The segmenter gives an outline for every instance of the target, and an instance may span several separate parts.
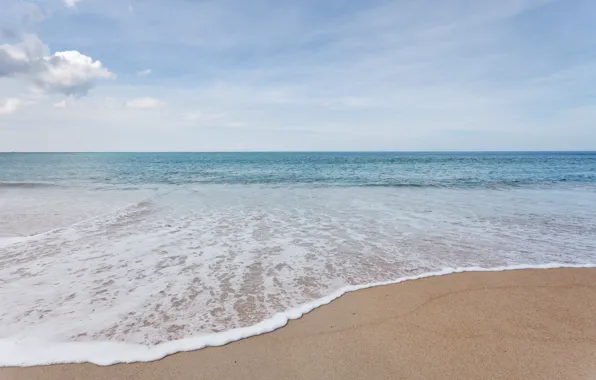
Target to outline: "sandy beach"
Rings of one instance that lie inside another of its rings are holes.
[[[90,364],[59,365],[27,368],[0,368],[0,380],[46,379],[53,380],[79,379],[329,379],[596,379],[596,269],[539,269],[500,272],[464,273],[424,279],[354,292],[316,310],[276,331],[218,347],[173,355],[156,362],[125,364],[103,367]]]

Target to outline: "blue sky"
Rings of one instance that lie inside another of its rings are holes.
[[[300,1],[66,0],[27,1],[0,0],[3,12],[0,16],[0,150],[69,151],[91,151],[367,150],[594,150],[596,144],[596,2],[587,0]]]

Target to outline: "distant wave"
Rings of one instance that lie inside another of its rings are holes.
[[[0,188],[41,188],[56,187],[59,185],[49,183],[27,182],[0,182]]]
[[[436,184],[412,183],[366,183],[364,184],[346,184],[346,186],[367,187],[390,187],[409,188],[407,187],[414,188],[429,188],[450,187],[446,185]]]
[[[447,180],[411,182],[388,181],[382,182],[336,181],[331,179],[303,180],[298,180],[294,181],[282,179],[276,180],[253,180],[249,181],[235,180],[230,180],[188,181],[177,183],[180,185],[192,184],[207,185],[253,185],[276,186],[303,186],[321,188],[334,187],[393,188],[429,188],[462,189],[482,188],[487,189],[512,188],[531,186],[545,186],[559,184],[567,185],[580,184],[587,184],[594,183],[595,178],[585,177],[562,177],[564,178],[540,179],[522,179],[500,180],[472,180],[468,179],[454,180]]]
[[[377,182],[370,182],[345,179],[323,178],[301,178],[295,179],[281,178],[250,178],[228,179],[223,178],[211,179],[200,179],[184,178],[165,180],[151,181],[150,184],[157,186],[161,184],[177,186],[192,185],[212,185],[251,186],[303,186],[320,188],[333,187],[367,187],[412,188],[502,188],[564,184],[570,185],[596,183],[596,178],[585,176],[568,176],[560,178],[516,179],[506,180],[484,180],[462,179],[451,179],[431,181],[419,181],[401,182],[397,180],[389,180]],[[113,189],[124,190],[138,190],[142,187],[132,187],[127,184],[114,184],[113,187],[98,187],[97,190],[109,190]]]
[[[135,186],[137,183],[114,183],[92,187],[95,190],[117,190],[121,191],[158,190],[160,185],[180,186],[191,185],[221,185],[240,186],[244,185],[253,186],[302,186],[320,188],[334,187],[393,188],[441,188],[464,189],[480,188],[489,189],[510,188],[532,186],[538,186],[562,184],[567,185],[596,183],[596,178],[589,176],[567,176],[558,178],[516,179],[506,180],[483,180],[461,179],[451,179],[431,181],[409,181],[389,180],[377,182],[371,182],[326,178],[301,178],[297,179],[273,178],[251,179],[247,178],[233,179],[225,179],[221,178],[200,180],[194,179],[180,178],[169,180],[159,180],[149,181],[141,186]],[[0,182],[0,189],[32,189],[64,187],[64,185],[40,182]]]
[[[446,181],[431,183],[393,183],[389,182],[385,183],[346,184],[343,186],[362,187],[372,187],[395,188],[440,188],[451,189],[481,188],[488,189],[509,188],[514,187],[548,185],[561,182],[564,183],[570,183],[572,182],[564,179],[556,181],[554,180],[530,181],[532,180],[524,181],[519,180],[503,181]]]
[[[559,184],[581,184],[594,183],[596,178],[592,176],[569,175],[564,177],[556,178],[522,179],[500,180],[474,180],[468,179],[450,180],[431,182],[408,182],[404,183],[398,182],[376,183],[354,184],[354,186],[369,187],[420,187],[443,188],[505,188],[529,186],[535,186]]]

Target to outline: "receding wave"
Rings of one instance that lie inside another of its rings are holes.
[[[587,264],[581,265],[561,263],[548,263],[539,265],[515,265],[489,268],[481,267],[447,268],[437,271],[402,277],[394,280],[346,286],[322,297],[275,314],[252,325],[209,334],[191,336],[150,346],[110,341],[88,342],[68,342],[26,341],[14,339],[0,339],[0,366],[28,366],[90,362],[97,365],[107,366],[122,363],[147,362],[158,360],[175,353],[197,350],[209,347],[221,346],[232,342],[273,331],[285,326],[289,321],[297,319],[317,308],[328,304],[347,293],[374,287],[390,285],[425,278],[468,272],[495,272],[528,269],[585,268],[595,268],[596,264]]]

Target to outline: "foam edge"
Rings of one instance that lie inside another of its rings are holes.
[[[216,333],[195,336],[167,342],[153,346],[115,342],[100,341],[94,342],[51,342],[32,339],[0,339],[0,366],[29,366],[74,363],[91,363],[102,366],[106,366],[121,363],[145,362],[156,361],[174,353],[197,350],[207,347],[220,346],[249,337],[271,332],[284,326],[291,320],[297,319],[309,312],[319,307],[327,304],[347,293],[368,288],[393,284],[430,277],[466,272],[493,272],[526,269],[583,268],[596,268],[596,264],[577,265],[573,264],[551,263],[538,265],[518,265],[487,268],[478,267],[446,268],[439,271],[426,273],[414,276],[403,277],[396,280],[358,285],[346,286],[324,297],[277,314],[254,325]]]

